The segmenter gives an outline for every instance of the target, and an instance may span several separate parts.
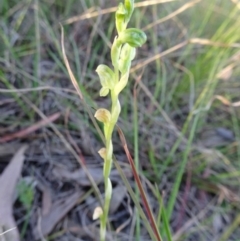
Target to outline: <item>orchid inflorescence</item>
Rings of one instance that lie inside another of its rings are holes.
[[[99,155],[104,159],[104,166],[103,171],[105,191],[105,197],[103,210],[99,207],[94,210],[94,219],[100,218],[100,240],[105,241],[106,233],[106,227],[112,191],[112,184],[110,178],[109,178],[112,165],[113,148],[112,141],[112,134],[120,113],[121,109],[120,103],[118,97],[120,93],[128,83],[130,69],[132,60],[135,58],[136,48],[141,46],[145,43],[147,38],[145,34],[142,30],[134,28],[126,29],[134,9],[134,0],[125,0],[124,3],[120,3],[115,14],[117,34],[114,40],[111,50],[111,57],[113,69],[107,66],[102,64],[97,67],[96,72],[98,73],[102,87],[100,90],[100,96],[104,97],[110,94],[112,106],[111,107],[111,111],[103,108],[98,109],[95,114],[95,118],[99,121],[103,123],[103,127],[105,139],[105,147],[99,150]]]

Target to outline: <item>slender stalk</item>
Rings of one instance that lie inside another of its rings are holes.
[[[126,154],[130,164],[133,172],[134,178],[136,182],[140,192],[144,206],[146,210],[150,225],[151,225],[153,231],[154,231],[157,241],[162,241],[161,235],[160,234],[155,220],[145,193],[139,176],[135,167],[134,162],[132,158],[128,149],[126,141],[124,136],[120,128],[118,128],[118,130],[120,137],[122,143]]]
[[[138,115],[137,94],[137,87],[135,83],[134,90],[134,101],[133,105],[134,111],[133,116],[134,122],[133,120],[134,136],[134,160],[136,171],[139,172],[139,154],[138,149],[139,151],[138,134]],[[140,241],[140,217],[139,212],[136,208],[135,213],[136,211],[136,240]],[[137,184],[135,188],[136,196],[139,200],[140,195],[139,194],[139,190],[137,186]]]

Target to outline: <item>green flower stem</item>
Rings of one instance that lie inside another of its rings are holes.
[[[104,160],[103,174],[104,178],[105,194],[104,206],[100,214],[96,214],[100,219],[100,240],[105,241],[106,235],[106,227],[112,193],[112,186],[110,178],[109,179],[112,166],[113,147],[112,142],[112,134],[120,113],[121,112],[121,108],[118,96],[127,84],[128,81],[131,63],[135,56],[135,48],[140,46],[146,42],[146,36],[144,32],[138,29],[134,28],[127,29],[127,25],[134,10],[134,0],[125,0],[124,4],[120,3],[116,15],[116,24],[118,35],[114,40],[111,50],[111,58],[114,71],[108,66],[102,64],[98,66],[97,70],[96,70],[99,76],[102,87],[100,91],[100,96],[107,96],[110,91],[112,107],[111,105],[111,113],[106,109],[98,109],[95,115],[96,118],[104,124],[105,147],[98,151],[100,155]]]
[[[114,91],[111,91],[111,97],[112,103],[111,114],[112,118],[111,122],[104,125],[104,131],[106,143],[106,155],[104,159],[104,166],[103,171],[105,190],[105,197],[103,214],[100,219],[100,226],[101,224],[100,231],[100,239],[101,241],[105,241],[106,231],[107,220],[109,211],[110,204],[112,193],[112,186],[110,178],[109,178],[112,165],[113,146],[112,145],[112,134],[117,121],[121,110],[120,105],[118,98],[118,95],[115,94]],[[119,78],[119,70],[115,71],[115,79]]]

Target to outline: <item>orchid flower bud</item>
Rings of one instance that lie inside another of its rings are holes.
[[[99,154],[102,158],[103,159],[105,160],[106,156],[106,148],[101,148],[98,152]]]
[[[127,42],[126,44],[124,44],[121,50],[120,57],[121,59],[126,60],[131,60],[129,61],[133,60],[136,54],[136,50],[133,46],[132,48]]]
[[[129,71],[131,65],[131,61],[129,60],[125,60],[121,59],[120,58],[119,63],[118,67],[119,65],[119,70],[121,73],[122,74],[127,73],[125,72]]]
[[[115,37],[111,50],[111,53],[112,65],[116,68],[118,65],[119,58],[121,49],[121,42],[119,42],[117,37]]]
[[[131,62],[134,58],[136,53],[136,49],[135,48],[130,46],[131,45],[127,44],[128,43],[124,44],[121,50],[119,63],[118,65],[119,69],[122,74],[127,73],[125,72],[129,71],[131,64]]]
[[[94,116],[98,121],[105,123],[105,124],[110,122],[111,120],[111,114],[107,109],[101,108],[97,110]]]
[[[112,184],[110,179],[108,177],[107,182],[105,193],[105,196],[111,196],[112,194]]]
[[[92,219],[95,220],[96,220],[102,216],[103,215],[103,211],[101,207],[96,207],[94,210]]]
[[[114,85],[114,72],[107,66],[102,64],[97,67],[96,72],[98,73],[102,87],[105,89],[107,88],[109,89],[113,89]],[[103,92],[106,93],[106,92],[107,91]]]
[[[126,43],[133,47],[139,47],[143,45],[146,41],[147,39],[146,35],[142,30],[134,28],[130,28],[121,32],[118,39],[117,39],[121,44]]]
[[[127,12],[123,4],[124,3],[120,3],[116,12],[115,19],[116,17],[116,26],[118,34],[124,30],[125,28],[126,30],[125,20],[125,16],[127,13]]]
[[[125,20],[126,26],[129,21],[133,12],[134,8],[134,0],[125,0],[125,8],[127,11],[126,18],[125,16]]]
[[[99,94],[102,98],[103,97],[107,96],[109,92],[109,88],[105,87],[102,87],[100,90]]]

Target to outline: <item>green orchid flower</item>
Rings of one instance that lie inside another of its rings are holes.
[[[121,91],[124,89],[128,82],[131,64],[136,55],[136,48],[141,46],[145,43],[147,38],[145,34],[142,30],[134,28],[127,28],[128,23],[132,15],[134,8],[134,0],[125,0],[124,4],[120,3],[115,15],[116,23],[116,27],[118,34],[115,38],[111,50],[111,59],[114,70],[107,66],[102,64],[97,67],[96,71],[99,76],[101,85],[100,96],[107,96],[110,92],[112,106],[111,107],[111,111],[103,108],[98,109],[95,114],[95,118],[99,121],[103,123],[104,134],[105,138],[105,147],[101,148],[98,153],[104,161],[104,166],[103,171],[105,190],[104,208],[97,207],[94,212],[93,217],[95,219],[100,218],[100,240],[105,241],[107,220],[109,209],[112,193],[112,185],[109,177],[111,172],[113,151],[112,138],[112,134],[120,113],[121,111],[121,106],[118,98]]]

